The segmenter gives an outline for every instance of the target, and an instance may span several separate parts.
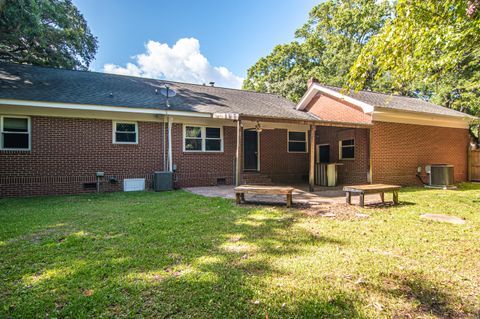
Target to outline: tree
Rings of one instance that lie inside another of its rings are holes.
[[[381,2],[374,0],[329,0],[316,6],[311,10],[307,23],[295,32],[295,36],[298,41],[276,46],[271,54],[262,58],[248,70],[243,86],[245,88],[265,92],[277,93],[294,101],[298,101],[305,91],[308,78],[313,77],[326,84],[341,86],[345,84],[348,78],[349,70],[355,61],[362,48],[374,34],[378,32],[390,14],[391,9],[388,1]]]
[[[0,0],[0,60],[4,61],[48,66],[72,69],[87,69],[97,50],[97,39],[91,33],[83,16],[70,0]]]
[[[390,91],[426,98],[445,106],[472,114],[480,114],[480,15],[477,10],[480,1],[454,0],[439,1],[435,0],[416,1],[412,0],[398,0],[394,17],[387,22],[382,29],[362,50],[350,72],[349,85],[356,89],[362,89],[370,78],[388,77],[390,81]]]

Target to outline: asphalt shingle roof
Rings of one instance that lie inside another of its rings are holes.
[[[462,117],[469,117],[468,114],[444,107],[418,98],[396,95],[380,93],[368,91],[347,91],[341,88],[337,87],[320,84],[322,86],[353,98],[376,107],[380,107],[405,111],[418,112],[451,116]]]
[[[316,120],[315,116],[305,112],[295,110],[295,104],[278,95],[241,90],[169,81],[85,71],[75,71],[9,63],[0,63],[0,98],[36,101],[70,103],[138,108],[166,109],[164,95],[154,93],[156,89],[160,90],[167,82],[171,89],[175,90],[177,95],[169,100],[170,110],[209,113],[237,113],[248,116],[253,116],[302,120]]]

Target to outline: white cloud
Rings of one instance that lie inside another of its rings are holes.
[[[211,66],[207,58],[200,51],[200,44],[198,40],[194,38],[181,38],[170,48],[168,44],[150,40],[145,46],[146,52],[133,57],[136,63],[127,63],[125,67],[120,66],[113,64],[105,64],[103,70],[104,72],[108,73],[164,79],[175,81],[195,83],[202,84],[214,81],[216,86],[220,86],[236,88],[240,88],[244,80],[223,66]]]

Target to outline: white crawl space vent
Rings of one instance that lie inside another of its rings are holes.
[[[145,179],[139,179],[124,179],[123,184],[123,188],[125,192],[136,191],[144,191],[145,189]]]

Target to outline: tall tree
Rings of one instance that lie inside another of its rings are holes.
[[[421,96],[448,107],[474,114],[480,114],[480,15],[478,11],[480,0],[446,0],[442,1],[432,0],[415,1],[411,0],[398,0],[393,18],[388,21],[379,33],[365,46],[351,70],[349,85],[357,90],[363,88],[371,78],[389,77],[391,91],[417,96]]]
[[[369,40],[382,26],[391,13],[391,9],[388,1],[380,2],[376,0],[329,0],[316,6],[311,10],[307,23],[295,32],[295,36],[297,40],[291,43],[276,46],[271,54],[262,58],[249,69],[243,85],[245,89],[276,93],[296,101],[302,96],[306,89],[306,82],[309,77],[314,77],[326,84],[343,86],[347,82],[349,69],[355,61],[362,48]]]
[[[57,67],[71,69],[87,69],[97,50],[97,39],[92,35],[84,17],[70,0],[0,0],[0,61],[5,61]]]

